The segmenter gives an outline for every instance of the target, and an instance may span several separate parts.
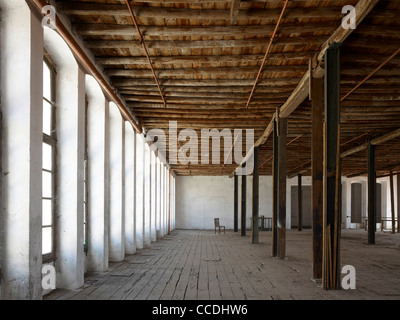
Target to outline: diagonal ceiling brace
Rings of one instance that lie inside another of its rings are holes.
[[[254,94],[254,92],[258,82],[265,63],[273,42],[282,19],[285,11],[287,7],[289,0],[285,0],[285,3],[278,20],[275,28],[271,37],[265,54],[263,59],[254,84],[247,102],[246,107],[247,108],[248,108],[252,98]]]
[[[357,85],[344,96],[342,97],[340,101],[342,102],[343,101],[354,92],[369,79],[383,67],[391,60],[397,55],[400,53],[400,48],[395,52],[387,59],[381,64],[371,73],[365,78]]]
[[[144,41],[143,36],[138,25],[136,18],[129,0],[125,0],[126,3],[132,19],[138,34],[139,41],[141,44],[145,53],[148,62],[150,67],[157,86],[162,100],[165,108],[167,106],[166,103],[164,96],[162,91],[157,77],[152,63],[148,53],[148,51]]]

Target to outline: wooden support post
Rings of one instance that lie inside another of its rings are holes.
[[[234,232],[238,232],[238,176],[235,172],[234,179]]]
[[[324,82],[323,78],[315,78],[311,77],[310,93],[312,108],[312,190],[312,222],[313,244],[313,252],[312,269],[313,279],[317,280],[322,278],[322,264],[323,230],[323,134],[322,136],[323,128],[324,93]]]
[[[273,180],[273,202],[272,225],[272,256],[275,257],[277,256],[277,234],[278,200],[278,139],[277,133],[278,131],[276,118],[273,122],[273,162],[272,166],[273,166],[272,170]]]
[[[391,170],[390,175],[390,192],[391,210],[392,230],[392,234],[394,234],[396,233],[395,222],[395,213],[394,202],[395,204],[394,197],[394,188],[393,177],[393,173]]]
[[[286,250],[286,205],[286,169],[287,165],[286,148],[288,122],[288,118],[281,118],[278,123],[278,128],[279,132],[278,141],[279,146],[278,149],[278,215],[277,232],[278,230],[277,239],[277,257],[280,259],[284,259]]]
[[[327,50],[325,56],[325,65],[326,69],[325,76],[325,114],[324,147],[324,196],[323,239],[324,243],[323,276],[323,282],[322,284],[325,289],[339,289],[340,269],[339,271],[340,241],[340,200],[339,196],[340,172],[340,151],[339,149],[340,143],[340,59],[339,50],[340,44],[334,42]]]
[[[299,172],[298,177],[298,231],[302,231],[302,176]]]
[[[247,175],[245,174],[245,170],[242,170],[242,183],[241,206],[241,236],[246,236],[246,190],[246,183]],[[246,163],[242,164],[242,168],[244,168],[246,164],[244,164]]]
[[[258,227],[259,211],[259,159],[259,147],[255,147],[254,150],[254,165],[253,178],[252,201],[252,243],[255,244],[259,242],[259,231]]]
[[[376,182],[375,161],[375,146],[371,144],[371,140],[368,143],[368,244],[375,244],[376,215]]]

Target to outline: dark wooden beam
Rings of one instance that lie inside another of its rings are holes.
[[[238,176],[236,173],[234,176],[234,232],[238,232]]]
[[[338,172],[340,168],[340,164],[338,160],[340,156],[340,54],[339,50],[340,44],[335,42],[326,50],[325,59],[325,84],[324,88],[325,94],[325,126],[324,149],[324,223],[324,253],[323,268],[323,288],[328,289],[340,289],[340,272],[339,268],[340,244],[340,225],[339,221],[340,217],[338,208],[339,192]]]
[[[141,26],[141,29],[145,37],[161,37],[178,36],[182,37],[189,36],[232,36],[232,34],[240,34],[264,36],[273,32],[274,30],[274,25],[270,25],[232,26],[187,26],[183,27],[169,26]],[[130,25],[106,24],[79,24],[73,26],[73,31],[82,36],[102,36],[106,35],[111,36],[132,36],[133,34]],[[299,23],[290,23],[283,26],[280,31],[280,35],[286,35],[294,33],[308,33],[313,32],[317,29],[321,32],[331,32],[335,30],[329,24],[311,24],[311,23],[299,26]]]
[[[394,186],[393,177],[393,173],[391,170],[390,175],[390,193],[391,211],[392,229],[392,234],[394,234],[396,233],[395,222],[395,210],[394,206],[395,202],[394,197]]]
[[[266,47],[269,38],[265,37],[254,39],[214,40],[147,40],[149,50],[156,49],[167,49],[173,47],[177,49],[194,49],[221,48],[256,47]],[[104,40],[99,39],[95,40],[89,40],[85,41],[86,46],[91,49],[111,49],[115,48],[124,49],[140,49],[141,46],[131,40]],[[306,42],[311,45],[317,45],[325,41],[326,37],[324,36],[301,36],[297,37],[285,37],[277,38],[275,42],[274,41],[275,46],[284,46],[288,45],[295,46],[302,46]],[[385,41],[385,46],[390,45]],[[364,48],[366,45],[364,41]]]
[[[273,203],[272,224],[272,256],[277,258],[277,231],[278,209],[278,151],[279,147],[278,142],[278,132],[277,123],[276,119],[273,119],[273,161],[272,166],[273,188],[273,200],[272,198]]]
[[[394,139],[400,137],[400,129],[397,129],[389,133],[371,140],[371,144],[375,146],[379,145]],[[366,149],[368,148],[368,143],[363,144],[346,151],[341,153],[340,157],[343,158],[349,156]]]
[[[375,160],[375,146],[371,144],[369,140],[367,149],[368,151],[368,244],[375,244],[376,215],[376,183]]]
[[[238,74],[248,75],[255,78],[258,71],[258,67],[224,67],[202,68],[197,68],[189,67],[191,68],[169,69],[156,69],[157,76],[161,79],[169,79],[170,77],[174,77],[174,79],[187,79],[200,76],[200,75],[219,76],[219,79],[227,78],[229,74],[239,75]],[[114,77],[144,78],[153,76],[151,70],[145,69],[105,69],[104,71],[107,76]],[[295,76],[304,72],[304,66],[300,65],[294,65],[290,66],[268,66],[268,67],[263,74],[263,79],[277,72],[284,73],[295,74]]]
[[[253,178],[252,201],[252,243],[255,244],[259,242],[259,231],[258,227],[259,211],[259,147],[255,147],[254,150],[254,165]]]
[[[323,122],[324,100],[324,82],[323,78],[315,78],[311,78],[310,92],[312,108],[312,153],[311,157],[312,167],[312,221],[313,243],[313,253],[312,272],[314,281],[322,278],[322,265],[323,231],[323,133]]]
[[[208,64],[213,63],[232,63],[249,62],[263,59],[263,55],[259,54],[249,54],[245,55],[239,54],[233,54],[231,55],[196,55],[190,56],[186,55],[172,56],[152,56],[151,60],[154,64],[163,66],[167,65],[173,67],[178,63],[187,63],[191,64],[196,63],[204,63]],[[104,66],[112,65],[116,66],[133,65],[141,65],[147,63],[147,59],[143,56],[128,56],[124,57],[104,56],[100,56],[95,61]],[[278,53],[274,53],[268,56],[269,61],[276,60],[291,60],[291,62],[296,63],[296,60],[303,60],[311,57],[316,53],[313,51],[306,51],[308,52]],[[174,46],[174,44],[171,40],[170,46]]]
[[[298,204],[297,202],[298,210],[298,231],[302,231],[302,226],[303,222],[302,215],[303,215],[302,208],[302,176],[299,172],[298,177]]]
[[[241,236],[246,236],[246,189],[246,184],[247,176],[245,173],[245,164],[246,166],[245,162],[242,166],[242,177],[241,196]]]
[[[287,160],[286,143],[287,139],[288,119],[286,118],[282,118],[278,120],[278,185],[278,205],[277,244],[277,257],[280,259],[285,259],[286,255],[286,181],[287,177],[286,173],[287,165]]]
[[[144,6],[137,6],[133,8],[134,15],[141,18],[186,19],[211,20],[230,20],[233,25],[240,19],[276,20],[279,17],[280,9],[253,9],[240,11],[240,0],[231,0],[231,6],[230,10],[212,9],[197,9],[175,8],[168,8]],[[58,6],[59,11],[69,15],[86,16],[101,16],[128,17],[129,13],[124,5],[116,4],[102,4],[67,2],[61,2]],[[332,18],[337,18],[340,14],[340,7],[332,8],[327,7],[325,8],[292,8],[287,14],[288,19]]]
[[[249,86],[251,88],[254,81],[245,79],[243,80],[238,80],[232,79],[229,80],[223,79],[197,80],[179,79],[168,79],[161,82],[162,86],[173,86],[196,87],[208,87],[212,86],[214,87],[218,86],[227,87]],[[142,86],[151,86],[156,84],[148,78],[143,78],[135,79],[131,78],[127,79],[123,78],[116,78],[113,82],[114,86],[122,88],[132,87],[139,88]],[[298,78],[289,77],[291,78],[264,79],[260,79],[259,86],[275,87],[278,86],[289,86],[294,85],[298,82]]]

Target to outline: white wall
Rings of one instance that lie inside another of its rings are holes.
[[[346,185],[346,187],[343,191],[342,200],[346,204],[342,207],[344,210],[342,215],[343,221],[343,227],[354,229],[360,228],[364,228],[364,224],[351,223],[351,183],[362,183],[362,217],[364,218],[368,216],[368,197],[367,176],[359,176],[361,177],[347,178],[342,177],[342,185]],[[385,177],[381,178],[377,178],[377,183],[380,183],[382,188],[381,191],[382,198],[381,202],[382,218],[391,218],[391,210],[390,187],[390,182],[389,177]],[[395,208],[396,210],[397,195],[396,188],[397,176],[393,176],[394,188],[394,192]],[[390,229],[391,227],[391,222],[389,221],[385,224],[385,228]],[[377,230],[380,230],[380,222],[377,225]],[[395,211],[396,216],[398,211]]]
[[[227,229],[233,229],[234,191],[234,178],[216,176],[176,176],[176,229],[214,229],[214,218],[219,218],[221,225],[225,225]],[[272,217],[272,177],[268,176],[260,176],[260,180],[259,197],[260,201],[259,216]],[[252,177],[247,177],[246,225],[248,229],[251,228],[252,205]],[[241,200],[241,177],[239,177],[239,197],[238,201],[239,207],[239,228],[240,226],[241,212],[240,208]]]
[[[176,229],[214,229],[213,219],[219,217],[222,225],[225,225],[227,229],[233,229],[234,182],[233,178],[214,176],[177,176],[176,181]],[[366,177],[360,177],[349,179],[342,177],[343,188],[342,199],[342,226],[345,228],[359,228],[364,226],[358,226],[350,223],[351,209],[351,183],[357,182],[362,183],[363,187],[362,192],[362,216],[367,216],[367,198]],[[272,176],[260,176],[260,188],[259,192],[260,208],[259,216],[272,217]],[[382,184],[382,217],[391,217],[389,182],[389,177],[377,179],[377,182]],[[252,177],[247,177],[246,225],[249,230],[251,227],[252,205]],[[291,186],[297,186],[297,177],[287,180],[287,212],[286,225],[288,229],[291,227]],[[240,228],[241,210],[241,176],[238,180],[239,229]],[[304,186],[311,185],[311,177],[304,176],[301,181]],[[395,186],[395,205],[397,202],[397,191]],[[396,187],[397,177],[394,177],[394,184]],[[387,228],[390,228],[390,222],[387,222]]]

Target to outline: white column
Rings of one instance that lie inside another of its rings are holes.
[[[88,208],[89,212],[88,231],[88,271],[94,271],[103,272],[107,270],[109,265],[108,244],[108,228],[109,194],[108,190],[109,182],[109,140],[108,136],[109,128],[109,103],[105,98],[99,85],[93,77],[86,75],[86,91],[88,99],[88,131],[88,159],[89,163],[88,168]]]
[[[168,187],[168,183],[167,170],[165,165],[163,165],[163,169],[164,185],[163,195],[164,199],[164,204],[163,202],[164,209],[163,228],[163,236],[167,234],[167,220],[168,206],[167,195]]]
[[[164,166],[162,162],[160,164],[160,172],[161,178],[160,182],[161,186],[160,199],[160,237],[163,237],[165,234],[165,224],[164,226],[165,220],[165,177]]]
[[[137,249],[143,249],[144,245],[144,221],[143,217],[144,213],[144,139],[142,134],[136,134],[136,245]]]
[[[161,237],[161,186],[161,166],[159,158],[157,156],[156,163],[156,186],[157,184],[156,193],[156,205],[157,203],[156,210],[156,235],[157,239]]]
[[[173,176],[171,176],[171,231],[174,230],[175,230],[175,177]]]
[[[156,161],[156,157],[153,151],[151,153],[151,191],[150,189],[151,197],[151,242],[155,242],[156,240],[156,218],[157,204],[156,200],[157,190],[157,182]]]
[[[144,172],[144,220],[145,240],[145,244],[148,245],[151,243],[151,193],[150,195],[151,187],[150,183],[151,179],[151,162],[150,149],[147,143],[145,145],[145,149]]]
[[[57,266],[57,287],[72,289],[80,288],[84,281],[84,260],[83,217],[83,185],[84,163],[84,151],[85,81],[85,75],[77,64],[73,68],[69,67],[65,69],[59,67],[57,75],[57,112],[57,119],[56,123],[57,131],[57,201],[57,230]]]
[[[166,180],[167,186],[166,195],[167,201],[166,199],[167,204],[166,209],[166,232],[167,234],[170,230],[170,174],[169,169],[166,168]]]
[[[43,31],[40,20],[29,9],[25,1],[20,0],[14,1],[0,0],[0,23],[1,35],[0,39],[1,61],[0,72],[2,121],[2,210],[0,223],[1,249],[1,299],[41,299],[42,292],[41,281],[41,269],[42,265],[41,256],[41,238],[42,184],[41,180],[42,158],[42,105],[43,89],[42,85],[43,63]]]
[[[110,103],[110,108],[109,112],[110,116],[109,122],[110,152],[110,215],[109,226],[109,257],[110,261],[123,261],[125,254],[124,217],[124,161],[124,147],[125,131],[124,122],[119,110],[114,103]]]
[[[126,121],[125,124],[125,250],[126,254],[136,254],[136,240],[135,205],[135,139],[136,135],[130,123]]]

